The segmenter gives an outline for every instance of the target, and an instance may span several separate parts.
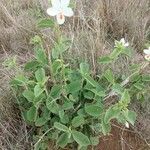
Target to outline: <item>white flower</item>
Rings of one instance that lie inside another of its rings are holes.
[[[124,47],[128,47],[129,45],[129,43],[124,41],[126,40],[123,38],[120,40],[120,42]]]
[[[52,7],[47,9],[47,14],[51,16],[56,16],[56,18],[59,25],[60,23],[60,25],[64,23],[65,21],[65,16],[70,17],[74,15],[72,14],[74,14],[72,9],[69,7],[68,8],[70,1],[71,0],[51,0]]]
[[[129,128],[129,124],[126,120],[125,125],[126,126],[124,127]]]
[[[143,51],[145,55],[145,59],[149,61],[150,61],[150,46],[148,49],[144,49]]]

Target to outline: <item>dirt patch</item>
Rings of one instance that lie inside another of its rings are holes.
[[[146,142],[142,139],[141,140],[140,136],[133,131],[129,129],[129,130],[121,128],[122,127],[116,126],[114,127],[113,127],[112,131],[109,136],[107,136],[100,138],[100,143],[95,150],[150,150],[150,148]]]

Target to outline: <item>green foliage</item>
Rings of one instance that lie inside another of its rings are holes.
[[[70,41],[65,38],[61,37],[55,42],[49,59],[42,45],[42,38],[36,35],[30,42],[35,45],[35,58],[26,63],[24,68],[24,72],[14,78],[11,83],[15,90],[21,110],[22,115],[26,122],[33,126],[36,131],[34,136],[40,137],[40,133],[46,133],[44,136],[36,146],[40,145],[44,150],[46,149],[47,141],[51,139],[55,140],[57,147],[65,148],[70,144],[75,144],[80,149],[86,149],[90,145],[97,145],[99,142],[99,136],[102,132],[105,135],[109,134],[111,130],[111,121],[115,119],[120,123],[124,124],[127,122],[133,125],[136,120],[136,113],[132,111],[128,110],[128,106],[135,97],[140,97],[147,92],[145,88],[150,80],[150,75],[142,75],[138,72],[140,67],[137,65],[132,66],[131,73],[128,84],[128,86],[122,84],[124,80],[116,75],[111,69],[107,69],[103,72],[101,74],[99,79],[94,77],[93,76],[88,63],[86,62],[79,64],[79,69],[75,68],[73,69],[70,64],[66,64],[63,58],[64,54],[69,47]],[[100,63],[103,64],[110,63],[118,58],[122,54],[124,54],[127,49],[118,43],[111,55],[100,58]],[[114,104],[109,106],[105,105],[105,100],[109,100],[109,96],[113,96],[116,100]],[[39,23],[41,27],[47,27],[51,26],[51,22],[48,20],[44,20]],[[52,128],[52,132],[48,130]],[[47,61],[50,60],[50,63]]]
[[[81,132],[74,130],[72,130],[72,135],[75,141],[81,146],[87,146],[91,144],[91,143],[88,137]]]
[[[85,104],[85,112],[90,115],[94,117],[100,117],[101,113],[102,115],[103,110],[104,109],[100,106],[94,104],[90,105],[92,104]]]
[[[37,26],[40,28],[50,28],[48,27],[53,28],[54,26],[54,22],[50,19],[43,19],[39,21]]]

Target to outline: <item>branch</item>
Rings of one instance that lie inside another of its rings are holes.
[[[141,71],[146,68],[149,64],[149,62],[144,62],[141,66],[139,70],[135,72],[125,79],[121,84],[122,87],[126,86],[130,81],[130,80],[133,76]],[[114,98],[112,101],[109,101],[109,97],[110,98],[114,96],[117,96],[118,94],[112,90],[108,93],[108,94],[104,99],[105,102],[106,100],[106,106],[108,106],[116,101],[115,100]]]

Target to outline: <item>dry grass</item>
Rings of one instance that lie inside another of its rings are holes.
[[[140,53],[143,48],[145,43],[149,42],[150,34],[150,4],[149,0],[91,0],[82,0],[76,2],[75,15],[73,18],[68,19],[65,25],[61,27],[63,33],[71,38],[72,44],[67,55],[71,61],[72,55],[76,62],[80,62],[81,60],[85,60],[89,61],[94,72],[101,72],[101,68],[97,62],[97,58],[102,55],[107,54],[113,49],[113,40],[125,37],[129,41],[134,48],[134,53],[136,57],[132,58],[132,62],[122,59],[117,63],[120,64],[118,72],[128,70],[128,64],[136,61],[140,61],[144,58]],[[47,45],[51,48],[55,39],[55,37],[50,29],[39,31],[36,26],[37,19],[45,15],[45,10],[48,6],[47,0],[9,0],[0,0],[0,65],[7,58],[16,55],[20,66],[31,56],[32,48],[29,44],[30,39],[33,35],[41,33],[46,37]],[[10,149],[18,149],[14,147],[19,139],[23,139],[19,144],[18,150],[24,149],[24,147],[28,141],[28,137],[23,138],[27,131],[25,124],[18,117],[18,110],[14,109],[14,102],[15,98],[12,97],[9,86],[10,77],[14,75],[14,70],[8,70],[2,66],[0,66],[0,96],[0,112],[3,112],[0,119],[0,147],[5,150]],[[146,124],[150,121],[147,118]],[[112,68],[116,68],[115,63]]]

